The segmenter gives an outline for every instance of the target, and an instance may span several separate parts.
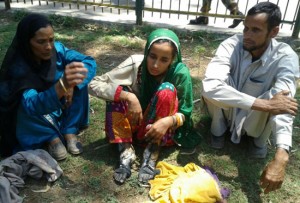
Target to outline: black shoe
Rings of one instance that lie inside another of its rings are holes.
[[[212,133],[211,136],[211,147],[215,149],[220,149],[224,148],[225,142],[225,134],[224,134],[221,136],[214,136]]]
[[[227,28],[234,28],[238,26],[243,20],[239,19],[234,19],[233,22],[234,23]],[[239,11],[236,13],[236,15],[243,16],[243,13]],[[232,15],[235,13],[231,13]]]
[[[254,138],[250,137],[248,137],[248,157],[252,159],[262,159],[266,158],[268,150],[267,145],[266,143],[264,146],[260,147],[256,146],[255,141],[254,143]]]
[[[194,25],[198,25],[196,24],[202,25],[200,24],[204,25],[207,25],[208,23],[208,17],[201,16],[199,17],[198,17],[194,20],[190,20],[190,23],[188,24]]]

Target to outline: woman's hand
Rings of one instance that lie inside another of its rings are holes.
[[[64,95],[66,99],[66,102],[65,107],[66,107],[70,106],[72,102],[73,92],[75,86],[81,84],[86,77],[88,71],[85,67],[84,69],[84,64],[80,62],[73,62],[67,65],[66,65],[63,77],[59,79],[55,86],[58,98],[62,98]]]
[[[128,104],[128,107],[126,115],[128,118],[132,126],[133,125],[141,125],[143,118],[142,109],[139,101],[135,94],[130,92],[125,92],[124,94],[125,96],[124,100],[126,100]],[[124,92],[123,90],[122,93]]]
[[[62,79],[64,84],[66,88],[67,89],[75,87],[77,85],[81,84],[86,77],[88,70],[85,68],[83,63],[81,62],[73,62],[67,65],[66,65],[63,78]]]
[[[146,130],[148,130],[146,134],[145,133],[145,138],[144,138],[146,142],[155,143],[160,143],[163,137],[166,133],[173,125],[173,120],[171,116],[170,116],[159,119],[155,123],[147,125]]]

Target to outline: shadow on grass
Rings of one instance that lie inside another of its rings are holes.
[[[274,150],[269,150],[269,156],[265,159],[248,159],[247,154],[248,144],[247,137],[243,137],[240,144],[235,144],[230,141],[230,133],[226,134],[225,147],[220,150],[215,150],[210,147],[210,129],[211,119],[206,115],[202,113],[200,120],[196,123],[195,127],[202,136],[202,141],[197,148],[197,153],[191,156],[184,158],[178,157],[178,163],[183,164],[188,160],[202,166],[210,166],[217,174],[222,186],[231,190],[231,194],[229,198],[229,202],[251,202],[259,203],[263,202],[260,195],[262,191],[259,185],[259,181],[262,171],[268,162],[274,156]]]

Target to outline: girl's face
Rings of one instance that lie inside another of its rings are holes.
[[[40,28],[40,29],[36,31],[35,35],[30,40],[30,45],[34,58],[37,62],[41,62],[43,60],[48,60],[50,59],[52,54],[52,50],[54,47],[54,33],[53,29],[50,25],[44,28]]]
[[[174,58],[173,53],[173,48],[169,42],[157,43],[154,42],[150,48],[147,58],[147,69],[150,75],[154,76],[155,78],[159,80],[164,76],[172,62]]]

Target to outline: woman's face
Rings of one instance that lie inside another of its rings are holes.
[[[153,43],[149,51],[147,58],[147,67],[149,74],[159,79],[161,79],[167,71],[170,65],[173,61],[173,48],[170,43],[166,42],[162,42],[164,43]]]
[[[30,40],[30,45],[34,58],[37,62],[41,62],[43,60],[48,60],[50,59],[52,54],[52,50],[54,47],[54,33],[53,29],[50,25],[44,28],[40,28],[40,29],[36,31],[35,35]]]

